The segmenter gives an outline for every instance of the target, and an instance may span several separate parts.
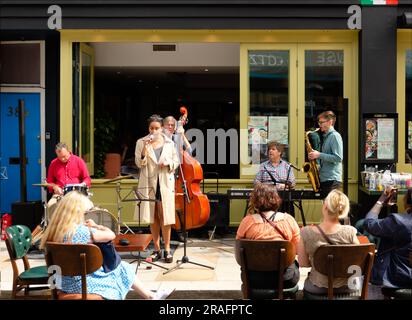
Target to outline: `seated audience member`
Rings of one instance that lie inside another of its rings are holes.
[[[45,248],[46,242],[50,241],[55,242],[85,244],[96,242],[107,242],[112,240],[116,237],[112,230],[104,226],[96,224],[93,220],[89,219],[85,221],[84,216],[86,211],[93,207],[93,203],[84,195],[77,191],[71,191],[59,201],[55,211],[41,241],[40,248]],[[135,290],[143,299],[163,299],[170,294],[170,290],[158,290],[155,294],[145,288],[142,283],[135,275],[135,267],[123,261],[111,272],[105,273],[102,267],[93,273],[87,276],[87,291],[91,294],[97,294],[106,299],[120,300],[125,298],[129,290]],[[69,293],[82,293],[80,277],[62,276],[62,292]]]
[[[409,255],[412,249],[412,188],[409,188],[403,199],[404,201],[405,213],[394,213],[382,219],[378,219],[378,215],[382,208],[389,200],[393,191],[393,187],[388,187],[382,194],[379,199],[366,216],[364,220],[364,229],[372,235],[380,238],[380,242],[372,270],[371,283],[390,288],[407,288],[412,286],[412,268],[409,262]]]
[[[336,189],[330,192],[325,199],[322,208],[322,214],[323,220],[319,225],[313,226],[306,226],[301,231],[301,239],[298,248],[298,259],[300,267],[311,267],[311,270],[304,284],[304,290],[313,294],[327,294],[328,282],[327,276],[320,273],[313,267],[313,259],[315,251],[321,246],[329,244],[360,244],[356,236],[356,229],[349,225],[341,225],[338,220],[347,217],[349,210],[349,198],[342,192]],[[332,287],[336,288],[335,293],[349,293],[355,291],[348,288],[347,283],[347,279],[342,279],[336,278]]]
[[[286,240],[292,242],[296,248],[300,238],[300,229],[295,219],[289,214],[277,211],[281,204],[281,200],[276,190],[275,186],[264,184],[257,182],[250,196],[250,209],[248,214],[241,222],[237,231],[236,239],[267,240]],[[284,287],[289,288],[294,287],[299,280],[299,266],[296,262],[287,268],[284,275]],[[239,257],[236,257],[239,263]]]

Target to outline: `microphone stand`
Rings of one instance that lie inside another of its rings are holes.
[[[293,209],[295,205],[299,210],[301,214],[301,217],[303,226],[306,226],[306,222],[304,214],[303,206],[302,202],[302,198],[300,196],[298,200],[292,200],[290,186],[289,184],[289,200],[290,198],[292,203]],[[289,164],[290,166],[289,165],[288,178],[290,173],[291,168],[292,168],[298,171],[300,171],[302,170],[298,168],[292,164]],[[293,217],[295,217],[295,216],[293,212]]]
[[[195,262],[191,261],[187,255],[187,239],[188,233],[186,230],[186,203],[190,203],[189,195],[187,189],[187,184],[184,175],[182,165],[183,160],[184,162],[183,152],[184,152],[182,147],[182,154],[181,161],[179,161],[179,173],[182,179],[182,188],[183,194],[182,192],[183,198],[183,221],[180,220],[181,224],[181,227],[184,239],[183,243],[184,249],[183,257],[179,260],[177,260],[176,265],[163,273],[166,274],[173,271],[178,269],[182,264],[188,263],[199,266],[214,270],[214,267],[209,266]],[[181,140],[183,140],[182,137],[181,135]]]
[[[292,166],[290,164],[289,167],[286,180],[285,183],[284,195],[286,196],[287,202],[287,212],[294,217],[295,217],[294,210],[293,208],[294,204],[292,201],[291,196],[291,191],[290,187],[289,178]]]

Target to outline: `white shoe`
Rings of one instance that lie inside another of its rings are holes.
[[[157,290],[153,297],[153,300],[164,300],[172,294],[175,290],[174,288],[161,288]]]

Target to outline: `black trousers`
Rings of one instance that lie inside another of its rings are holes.
[[[321,198],[326,198],[326,197],[330,192],[331,191],[335,189],[341,189],[342,183],[338,181],[334,180],[328,180],[330,181],[325,181],[320,183],[320,188]]]

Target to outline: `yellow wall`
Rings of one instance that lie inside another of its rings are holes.
[[[405,131],[407,130],[406,125],[405,111],[406,99],[405,93],[406,79],[405,69],[406,67],[406,50],[412,50],[412,30],[403,30],[398,30],[398,34],[397,41],[398,39],[397,54],[397,101],[398,123],[398,155],[397,172],[412,172],[412,168],[411,164],[405,162]]]
[[[328,47],[332,44],[339,47],[349,48],[350,54],[345,61],[345,68],[349,68],[345,74],[345,97],[350,98],[350,123],[354,130],[350,132],[357,132],[358,120],[358,54],[358,32],[351,30],[306,30],[302,31],[288,30],[147,30],[61,30],[61,68],[60,109],[60,137],[71,146],[72,142],[72,73],[71,69],[72,57],[71,47],[73,42],[204,42],[208,43],[219,42],[228,42],[239,43],[244,47],[256,47],[263,44],[298,44],[313,48]],[[116,193],[113,185],[102,184],[103,180],[96,179],[92,181],[93,202],[97,205],[107,209],[117,216]],[[351,152],[349,162],[349,196],[353,201],[357,201],[357,177],[358,157],[357,152]],[[318,222],[320,218],[320,201],[316,200],[304,201],[304,206],[307,223]],[[232,200],[230,206],[230,225],[238,225],[243,216],[245,201],[237,200]],[[248,100],[247,83],[244,76],[240,78],[240,102],[241,106],[240,110],[241,126],[245,127],[245,118],[247,114],[246,104]],[[229,188],[251,187],[252,179],[235,180],[225,179],[220,180],[219,191],[224,192]],[[133,225],[138,224],[133,218],[133,204],[129,202],[123,205],[122,220],[128,224]],[[306,187],[311,188],[305,177],[301,175],[298,179],[298,188]],[[351,150],[357,150],[357,134],[353,133],[350,137]],[[121,185],[126,190],[137,183],[134,181],[122,181]],[[214,180],[205,180],[206,190],[214,190]],[[245,67],[248,61],[243,58],[241,62],[241,68]],[[248,143],[241,143],[240,150]],[[299,213],[296,217],[299,221]],[[347,73],[350,78],[346,78]],[[293,139],[298,140],[297,136]]]

